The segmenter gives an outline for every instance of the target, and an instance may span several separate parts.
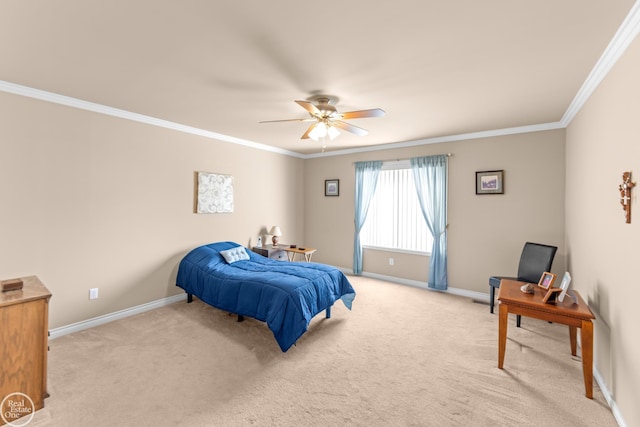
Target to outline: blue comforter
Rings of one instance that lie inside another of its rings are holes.
[[[355,292],[345,275],[334,267],[317,263],[291,262],[276,261],[247,250],[250,259],[227,263],[220,252],[240,245],[233,242],[219,242],[202,246],[192,250],[180,261],[176,284],[187,292],[196,296],[203,301],[217,308],[240,315],[247,316],[266,322],[283,352],[287,351],[306,331],[311,320],[315,315],[332,306],[340,298],[347,308],[351,309]]]

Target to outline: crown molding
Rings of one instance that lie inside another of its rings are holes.
[[[0,80],[0,91],[107,115],[213,139],[298,158],[308,159],[401,148],[430,144],[483,138],[564,128],[567,127],[627,48],[640,32],[640,0],[634,3],[629,13],[583,84],[559,122],[554,122],[493,130],[430,138],[358,148],[332,151],[307,155],[275,147],[206,130],[111,107]]]
[[[365,152],[402,148],[432,144],[457,141],[477,139],[499,136],[527,133],[550,130],[559,129],[566,127],[560,122],[547,123],[507,128],[444,136],[395,143],[391,143],[375,146],[341,150],[306,155],[305,159],[351,154]]]
[[[570,123],[635,38],[640,32],[640,0],[635,2],[627,16],[583,84],[564,114],[560,121],[534,125],[509,128],[423,139],[412,141],[359,148],[320,153],[304,156],[308,159],[390,149],[409,147],[428,144],[475,139],[514,134],[566,128]]]
[[[142,123],[217,140],[228,142],[257,149],[295,157],[302,158],[301,154],[271,146],[202,129],[144,115],[95,103],[71,97],[0,80],[0,91],[23,96],[70,107]]]
[[[581,109],[592,94],[640,32],[640,1],[636,1],[625,19],[596,64],[581,87],[560,121],[566,128],[575,116]]]

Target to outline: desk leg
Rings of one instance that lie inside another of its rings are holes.
[[[312,254],[313,253],[306,254],[305,252],[305,258],[306,262],[310,262]]]
[[[295,254],[296,253],[291,252],[287,252],[287,256],[289,261],[292,262],[293,262]]]
[[[504,354],[505,356],[508,319],[508,305],[501,303],[499,306],[499,334],[498,363],[498,368],[503,370]]]
[[[573,356],[577,356],[577,327],[573,326],[569,326],[569,333],[570,339],[571,353]]]
[[[581,339],[582,351],[583,371],[586,393],[586,397],[592,399],[593,397],[593,324],[591,320],[583,320],[581,328]]]

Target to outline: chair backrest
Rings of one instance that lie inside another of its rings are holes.
[[[542,273],[550,271],[557,248],[557,247],[548,245],[526,242],[522,252],[518,269],[518,280],[530,283],[538,283],[542,274]]]

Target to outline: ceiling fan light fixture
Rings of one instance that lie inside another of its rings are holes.
[[[339,130],[332,125],[328,124],[323,121],[319,121],[315,126],[311,132],[310,131],[308,135],[312,140],[316,141],[323,140],[328,136],[330,140],[334,140],[340,134]]]
[[[330,140],[334,140],[340,133],[334,126],[330,126],[327,132],[330,138]]]
[[[327,134],[327,127],[325,123],[321,121],[317,124],[315,129],[317,132],[318,137],[325,137]]]
[[[320,121],[315,126],[313,130],[309,133],[309,137],[315,141],[317,141],[322,138],[326,137],[327,133],[327,127],[325,123]]]
[[[364,136],[368,134],[368,131],[362,128],[346,122],[344,120],[365,118],[372,117],[384,117],[385,111],[379,108],[351,111],[339,113],[333,104],[337,102],[337,98],[333,98],[326,96],[315,96],[306,100],[295,100],[296,103],[309,113],[309,117],[305,119],[291,119],[264,121],[259,123],[278,122],[286,122],[293,121],[314,122],[307,129],[300,139],[311,139],[316,142],[322,141],[324,152],[324,146],[328,139],[332,141],[344,131],[359,136]]]

